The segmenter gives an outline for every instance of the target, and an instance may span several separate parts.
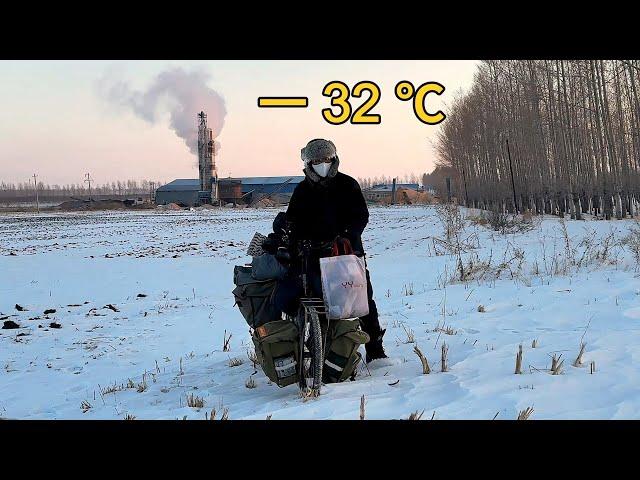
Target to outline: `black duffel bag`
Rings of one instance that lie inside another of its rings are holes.
[[[281,311],[275,308],[273,300],[276,291],[278,287],[278,283],[277,279],[270,279],[256,280],[252,274],[253,270],[251,266],[235,266],[234,271],[234,283],[236,286],[232,292],[235,298],[236,304],[249,326],[255,329],[269,322],[280,320],[282,316]]]

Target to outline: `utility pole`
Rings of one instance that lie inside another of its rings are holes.
[[[89,195],[89,199],[91,202],[91,181],[90,174],[88,173],[86,173],[84,182],[87,183],[88,181]]]
[[[39,208],[38,188],[37,185],[37,175],[34,173],[33,177],[34,179],[35,195],[37,208],[37,212],[38,214],[40,213]]]
[[[514,213],[518,214],[518,209],[516,197],[514,178],[512,164],[509,146],[508,139],[506,139],[506,143],[508,155],[510,169],[512,185],[513,196],[514,206]]]

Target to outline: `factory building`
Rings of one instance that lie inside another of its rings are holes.
[[[235,203],[252,204],[266,197],[275,200],[279,203],[286,203],[297,185],[304,180],[304,176],[282,176],[278,177],[262,177],[228,178],[217,179],[217,187],[219,199],[222,203]],[[156,204],[162,204],[175,203],[190,206],[200,205],[199,197],[201,184],[199,179],[177,179],[161,187],[156,190]]]

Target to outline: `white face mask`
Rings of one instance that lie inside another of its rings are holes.
[[[313,170],[321,177],[326,177],[329,171],[333,164],[333,162],[325,163],[327,162],[316,165],[312,165]]]

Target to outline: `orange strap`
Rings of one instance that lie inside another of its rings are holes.
[[[349,255],[353,254],[353,250],[349,240],[346,238],[340,237],[332,244],[332,256]],[[341,244],[343,253],[339,253],[339,244]]]

